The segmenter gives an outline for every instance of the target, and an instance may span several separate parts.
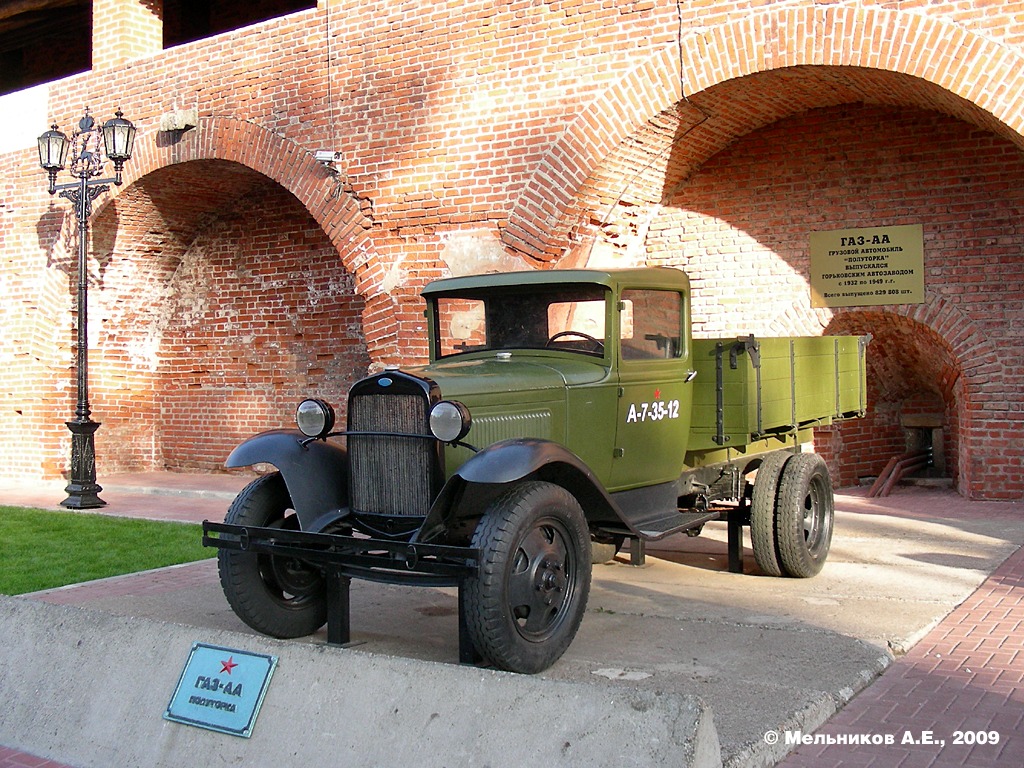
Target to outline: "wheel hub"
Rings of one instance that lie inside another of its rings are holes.
[[[322,580],[319,572],[303,561],[290,558],[268,557],[273,580],[284,593],[292,596],[299,597],[315,593],[322,588]]]
[[[555,526],[543,523],[526,534],[520,542],[509,582],[508,606],[520,633],[525,637],[536,640],[546,637],[558,626],[566,605],[571,598],[573,591],[568,571],[568,559],[567,546],[563,532]]]
[[[536,590],[544,594],[544,605],[552,605],[558,593],[563,591],[565,584],[564,573],[561,562],[545,559],[540,565],[537,573]]]

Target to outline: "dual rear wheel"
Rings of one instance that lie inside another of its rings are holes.
[[[774,453],[767,456],[757,470],[751,502],[751,539],[756,562],[765,575],[806,578],[816,575],[823,567],[831,545],[834,519],[834,497],[832,484],[825,462],[816,454]]]

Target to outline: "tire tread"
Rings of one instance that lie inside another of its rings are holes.
[[[326,593],[316,598],[310,598],[300,608],[285,608],[273,600],[259,575],[258,554],[221,549],[218,553],[218,569],[221,586],[228,603],[237,616],[250,627],[266,635],[281,638],[303,637],[311,634],[324,625],[327,619]],[[280,518],[291,506],[291,498],[279,472],[259,477],[248,485],[235,497],[225,517],[225,523],[263,527]]]
[[[547,668],[563,654],[575,635],[586,608],[590,582],[590,537],[585,518],[575,498],[564,489],[551,483],[531,481],[512,486],[494,500],[481,519],[473,536],[473,545],[482,551],[479,574],[465,584],[465,622],[478,652],[491,664],[506,670],[525,673],[535,673]],[[569,510],[568,520],[564,521],[579,546],[575,555],[580,569],[573,603],[563,631],[549,642],[529,643],[516,635],[506,614],[503,585],[507,563],[525,526],[529,524],[537,508],[548,508],[560,503]]]
[[[758,469],[751,501],[751,543],[757,565],[768,576],[779,577],[783,575],[778,548],[778,539],[776,527],[776,511],[778,502],[780,480],[788,462],[793,455],[785,452],[777,452],[767,455]]]
[[[819,573],[823,566],[830,547],[834,514],[834,500],[832,483],[823,459],[818,454],[796,454],[791,462],[787,464],[780,482],[776,527],[778,538],[779,561],[785,575],[796,578],[809,578]],[[804,538],[803,519],[803,502],[813,483],[820,485],[822,510],[827,528],[825,535],[818,552],[814,553],[810,551]]]

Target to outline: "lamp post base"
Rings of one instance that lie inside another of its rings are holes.
[[[87,484],[79,484],[72,482],[64,489],[69,496],[59,504],[63,507],[73,509],[89,509],[98,508],[106,505],[105,501],[99,498],[97,494],[103,490],[101,486],[95,483]]]
[[[98,494],[103,488],[96,483],[94,435],[100,424],[87,418],[65,423],[72,435],[71,472],[70,481],[65,490],[69,497],[60,503],[64,508],[79,509],[90,509],[105,506],[106,502],[99,498]]]

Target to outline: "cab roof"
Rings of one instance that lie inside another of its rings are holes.
[[[602,286],[616,291],[621,288],[657,288],[673,290],[689,290],[689,281],[685,273],[680,270],[668,267],[649,267],[643,268],[600,270],[581,269],[559,270],[533,270],[486,274],[442,279],[431,282],[421,291],[424,297],[453,293],[471,292],[482,289],[529,286],[552,286],[572,284],[588,284]]]

